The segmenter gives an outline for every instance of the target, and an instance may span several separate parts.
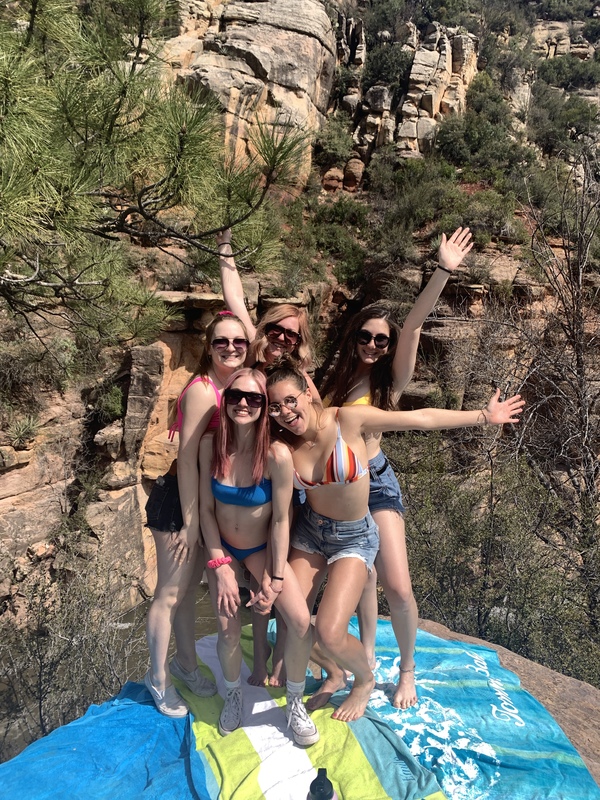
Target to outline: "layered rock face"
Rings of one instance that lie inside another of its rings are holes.
[[[331,22],[321,0],[239,0],[221,4],[209,1],[186,4],[181,35],[168,43],[165,56],[179,80],[191,86],[199,85],[211,91],[226,111],[226,136],[238,151],[247,149],[249,132],[256,119],[271,123],[279,116],[304,130],[313,131],[320,129],[324,122],[336,68],[336,42]],[[306,170],[310,164],[307,152]]]

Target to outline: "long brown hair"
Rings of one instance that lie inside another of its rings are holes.
[[[389,309],[375,305],[366,307],[352,316],[345,330],[339,347],[337,359],[327,376],[321,391],[322,397],[330,397],[331,406],[342,406],[347,397],[359,363],[356,338],[358,331],[362,329],[365,323],[372,319],[384,319],[390,328],[390,340],[387,351],[370,369],[369,378],[370,404],[386,411],[394,407],[393,376],[392,367],[399,336],[400,328],[391,318]]]
[[[255,338],[250,347],[249,356],[249,364],[259,363],[263,365],[266,361],[265,352],[268,344],[268,340],[265,333],[265,327],[271,323],[279,324],[284,319],[288,317],[296,317],[298,321],[299,332],[301,337],[300,343],[291,353],[297,360],[301,369],[305,370],[311,367],[313,363],[313,349],[312,338],[309,327],[307,314],[305,310],[290,304],[281,304],[273,307],[265,312],[257,326]]]
[[[292,355],[287,354],[278,359],[274,364],[267,367],[266,372],[268,376],[266,384],[267,391],[276,384],[283,381],[291,381],[296,387],[299,392],[305,392],[309,387],[304,373],[298,366]],[[270,417],[272,437],[279,439],[289,444],[293,444],[298,441],[298,436],[280,426],[276,418]],[[319,425],[323,408],[320,400],[313,398],[313,406],[317,414],[317,423]]]

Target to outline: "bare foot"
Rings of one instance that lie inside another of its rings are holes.
[[[327,677],[326,679],[316,692],[306,701],[306,706],[309,711],[313,711],[326,705],[329,701],[332,695],[337,691],[344,688],[346,684],[345,676],[344,672],[340,670],[339,672]]]
[[[366,684],[357,684],[356,679],[353,686],[348,696],[335,712],[332,714],[332,718],[342,721],[347,722],[355,720],[359,718],[363,715],[376,682],[372,675]]]
[[[273,654],[273,667],[271,675],[268,682],[269,686],[276,688],[280,688],[286,686],[286,671],[283,657],[279,658],[278,659],[276,651]]]
[[[398,685],[392,699],[392,703],[393,707],[401,709],[406,709],[417,704],[418,700],[415,682],[415,675],[414,670],[407,672],[401,671],[399,677]]]

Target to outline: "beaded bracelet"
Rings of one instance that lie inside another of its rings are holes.
[[[210,560],[206,564],[207,568],[211,569],[215,569],[222,565],[230,564],[233,559],[229,556],[219,558]]]

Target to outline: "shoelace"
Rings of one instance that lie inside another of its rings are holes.
[[[235,716],[236,718],[241,715],[242,701],[241,691],[237,689],[233,689],[227,696],[226,703],[229,704],[228,711],[228,716]]]
[[[295,716],[296,720],[305,728],[311,727],[312,729],[313,724],[308,714],[300,696],[294,695],[291,699],[291,705],[289,711],[287,728],[289,728],[293,717]]]

